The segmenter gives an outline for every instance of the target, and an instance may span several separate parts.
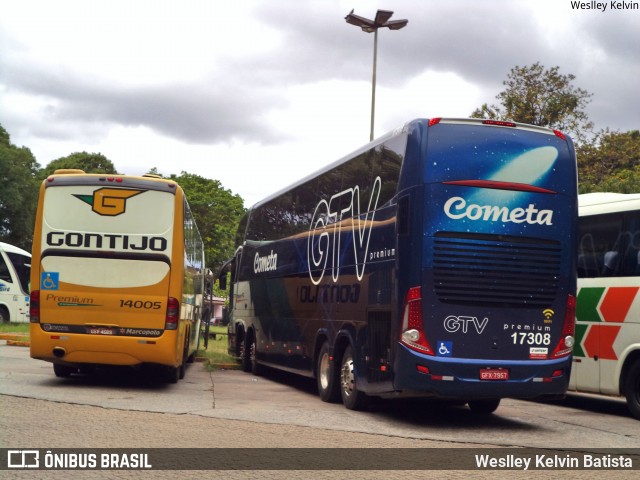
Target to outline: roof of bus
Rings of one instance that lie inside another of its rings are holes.
[[[31,257],[30,253],[20,248],[6,243],[0,242],[0,250],[11,253],[19,253]]]
[[[158,186],[167,191],[173,192],[177,189],[181,189],[180,185],[173,179],[162,178],[161,176],[153,174],[144,174],[140,176],[122,174],[88,173],[78,169],[59,169],[47,177],[43,182],[46,187],[61,185],[66,185],[103,184],[112,186],[123,187],[151,186],[152,185]]]
[[[428,123],[431,120],[427,118],[417,118],[406,122],[399,127],[390,131],[335,161],[276,192],[270,195],[253,205],[250,210],[254,209],[278,197],[288,191],[303,184],[319,175],[332,169],[344,163],[350,159],[367,151],[374,147],[383,143],[399,134],[408,132],[410,125],[420,122],[424,122]],[[467,118],[439,117],[431,119],[439,123],[460,124],[472,124],[503,128],[505,125],[495,124],[488,124],[489,120],[472,118]],[[508,122],[504,122],[510,124],[509,127],[516,127],[520,129],[536,131],[553,135],[554,131],[549,128],[520,123]]]
[[[578,199],[579,203],[579,209],[580,215],[591,215],[609,213],[620,211],[640,210],[640,194],[627,194],[607,192],[595,192],[593,193],[581,194]]]

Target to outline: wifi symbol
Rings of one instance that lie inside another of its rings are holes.
[[[551,309],[545,309],[544,311],[543,309],[543,314],[545,317],[545,319],[549,320],[554,314],[555,312]]]

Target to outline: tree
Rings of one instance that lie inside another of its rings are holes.
[[[224,188],[218,180],[209,179],[182,171],[179,176],[173,175],[169,177],[181,186],[185,192],[192,212],[205,245],[205,264],[216,271],[234,254],[235,237],[239,220],[245,211],[241,197]],[[154,173],[158,174],[157,169],[153,169]]]
[[[580,193],[596,191],[606,191],[624,193],[635,193],[640,192],[640,132],[636,130],[625,132],[612,131],[605,129],[598,133],[593,140],[579,146],[577,152],[580,186]]]
[[[483,105],[472,113],[472,117],[525,123],[557,129],[569,134],[578,143],[582,143],[588,138],[593,126],[585,111],[592,95],[585,90],[576,87],[571,83],[576,79],[573,74],[560,74],[558,66],[547,69],[537,62],[530,66],[512,68],[503,84],[507,88],[496,96],[501,105]]]
[[[35,212],[37,204],[38,186],[36,175],[40,166],[36,161],[30,150],[24,147],[20,148],[12,144],[8,133],[0,124],[0,170],[2,174],[0,178],[0,241],[10,243],[29,251],[31,250]]]
[[[99,153],[76,152],[65,157],[62,157],[52,161],[41,171],[40,178],[45,178],[49,175],[53,174],[56,169],[79,169],[83,170],[87,173],[95,173],[118,174],[112,162],[103,155]]]

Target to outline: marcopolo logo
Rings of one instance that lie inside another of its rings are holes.
[[[92,211],[100,215],[107,216],[116,216],[126,212],[126,201],[130,198],[144,192],[144,190],[111,188],[106,187],[93,191],[93,195],[86,195],[74,194],[75,197],[93,207]]]

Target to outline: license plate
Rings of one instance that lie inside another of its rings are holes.
[[[114,333],[115,332],[111,329],[107,328],[89,328],[89,334],[96,335],[113,335]]]
[[[509,380],[509,374],[508,370],[504,369],[480,369],[480,380]]]

